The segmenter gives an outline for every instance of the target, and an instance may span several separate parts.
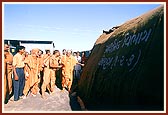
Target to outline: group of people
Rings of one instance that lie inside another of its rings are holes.
[[[45,93],[47,89],[49,93],[52,94],[55,92],[56,80],[56,74],[60,69],[61,71],[61,81],[62,89],[60,90],[68,90],[70,93],[73,80],[73,78],[79,79],[82,68],[86,62],[87,57],[86,59],[84,52],[83,52],[81,57],[79,52],[74,52],[74,54],[71,50],[67,50],[63,49],[62,54],[61,54],[59,50],[54,50],[52,55],[50,51],[51,50],[46,50],[46,54],[43,54],[43,51],[37,48],[32,49],[30,55],[29,53],[25,51],[25,47],[23,46],[18,46],[16,50],[17,53],[13,56],[10,52],[10,48],[8,44],[4,44],[4,101],[8,99],[13,92],[14,97],[14,101],[16,101],[20,99],[25,99],[29,93],[33,96],[36,96],[39,91],[41,91],[41,98],[46,99]]]

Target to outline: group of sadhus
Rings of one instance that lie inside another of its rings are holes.
[[[47,88],[50,94],[56,93],[55,92],[56,72],[61,69],[61,73],[62,83],[61,81],[62,86],[62,90],[63,90],[67,89],[70,93],[73,80],[73,70],[75,65],[78,64],[82,66],[84,66],[84,64],[79,63],[72,55],[72,51],[70,50],[65,50],[64,48],[62,55],[60,54],[59,50],[54,50],[52,55],[50,51],[51,50],[46,50],[46,51],[45,55],[44,53],[43,55],[41,50],[37,48],[32,49],[30,54],[25,51],[25,47],[23,46],[19,46],[15,49],[17,53],[13,56],[10,52],[10,48],[8,44],[4,44],[4,101],[7,97],[7,95],[11,95],[12,91],[12,87],[13,89],[14,101],[16,101],[20,99],[25,99],[29,93],[29,91],[32,96],[36,96],[40,89],[41,91],[41,98],[46,99],[45,93]],[[43,78],[41,87],[39,87],[40,82],[42,77],[42,80]],[[13,81],[12,83],[12,79],[13,77]]]

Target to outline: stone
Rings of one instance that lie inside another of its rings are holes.
[[[164,110],[164,7],[162,4],[161,6],[146,13],[138,17],[128,21],[121,25],[111,33],[107,34],[103,34],[98,38],[93,47],[89,58],[83,69],[79,83],[79,89],[78,93],[88,111],[89,110]]]

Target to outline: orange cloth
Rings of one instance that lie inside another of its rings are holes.
[[[29,91],[31,86],[30,85],[31,78],[30,74],[30,70],[31,70],[29,65],[30,65],[29,59],[27,56],[25,59],[25,63],[26,63],[24,68],[25,76],[25,84],[24,88],[23,93],[25,96],[28,94],[28,90]]]
[[[51,82],[50,80],[51,87],[51,91],[53,91],[55,86],[56,78],[56,72],[57,68],[55,68],[59,66],[58,60],[59,62],[59,57],[57,57],[54,55],[50,58],[50,62],[51,74]]]
[[[41,88],[42,94],[44,96],[46,89],[50,82],[51,76],[51,69],[49,67],[50,56],[47,55],[49,54],[45,54],[43,57],[43,62],[44,60],[43,64],[44,62],[44,68],[43,81]],[[49,88],[49,90],[50,90],[50,89]]]
[[[44,69],[43,82],[41,87],[42,93],[43,96],[45,92],[48,85],[49,85],[51,77],[51,69],[50,69],[46,67],[44,67]],[[49,88],[49,90],[50,90],[50,89]]]
[[[76,59],[71,55],[72,56],[67,57],[69,56],[63,56],[61,60],[62,64],[63,64],[62,71],[62,85],[63,87],[67,86],[69,89],[70,90],[72,85],[73,79],[73,73],[74,65],[76,65],[78,63]]]
[[[39,69],[38,73],[40,73],[40,71],[43,71],[43,66],[44,68],[43,62],[43,58],[41,57],[39,57],[39,67],[38,71]]]
[[[39,59],[37,57],[29,56],[30,62],[29,64],[31,69],[30,74],[31,77],[32,75],[31,79],[32,77],[31,82],[31,86],[33,86],[37,81],[38,83],[38,73],[39,63]]]
[[[26,67],[25,68],[25,72],[29,72],[27,73],[29,74],[27,79],[26,80],[24,89],[23,93],[24,91],[24,95],[28,95],[27,94],[29,90],[31,86],[32,87],[31,91],[33,94],[37,94],[38,90],[38,85],[37,85],[39,80],[38,79],[38,73],[39,63],[39,59],[35,56],[32,55],[34,54],[30,55],[26,58],[25,59],[25,63],[27,63]]]
[[[6,75],[7,69],[6,63],[7,65],[6,61],[7,62],[5,58],[4,60],[4,100],[2,101],[5,101],[7,90],[8,89],[7,86],[7,80],[6,76],[8,75]]]
[[[8,90],[10,95],[12,91],[12,77],[13,69],[12,65],[13,61],[13,56],[10,52],[6,52],[5,55],[6,58],[5,59],[7,63],[6,65],[7,67],[6,76],[7,74],[7,80],[8,84],[7,82],[8,85]]]
[[[44,54],[43,58],[43,62],[44,66],[45,67],[49,68],[49,62],[50,56],[47,55],[49,54]]]

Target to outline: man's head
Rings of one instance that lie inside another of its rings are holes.
[[[44,50],[46,51],[46,54],[50,55],[50,50],[48,49]]]
[[[9,52],[9,50],[10,48],[8,44],[4,44],[4,52]]]
[[[28,52],[25,52],[25,57],[26,57],[30,54]]]
[[[53,53],[53,55],[60,56],[60,54],[59,50],[54,50]]]
[[[21,53],[22,55],[25,51],[25,47],[23,46],[17,46],[17,52]]]
[[[77,52],[77,56],[80,56],[80,52],[78,50]]]
[[[76,56],[78,54],[75,52],[73,52],[73,56]]]
[[[40,51],[39,49],[38,54],[40,57],[43,53],[43,51],[41,50]]]
[[[66,49],[63,49],[62,52],[63,55],[67,54],[66,53]]]
[[[82,52],[82,57],[85,56],[85,52]]]
[[[31,55],[36,56],[38,56],[39,49],[37,48],[35,48],[31,50]]]
[[[67,50],[66,55],[69,57],[71,54],[71,50]]]

